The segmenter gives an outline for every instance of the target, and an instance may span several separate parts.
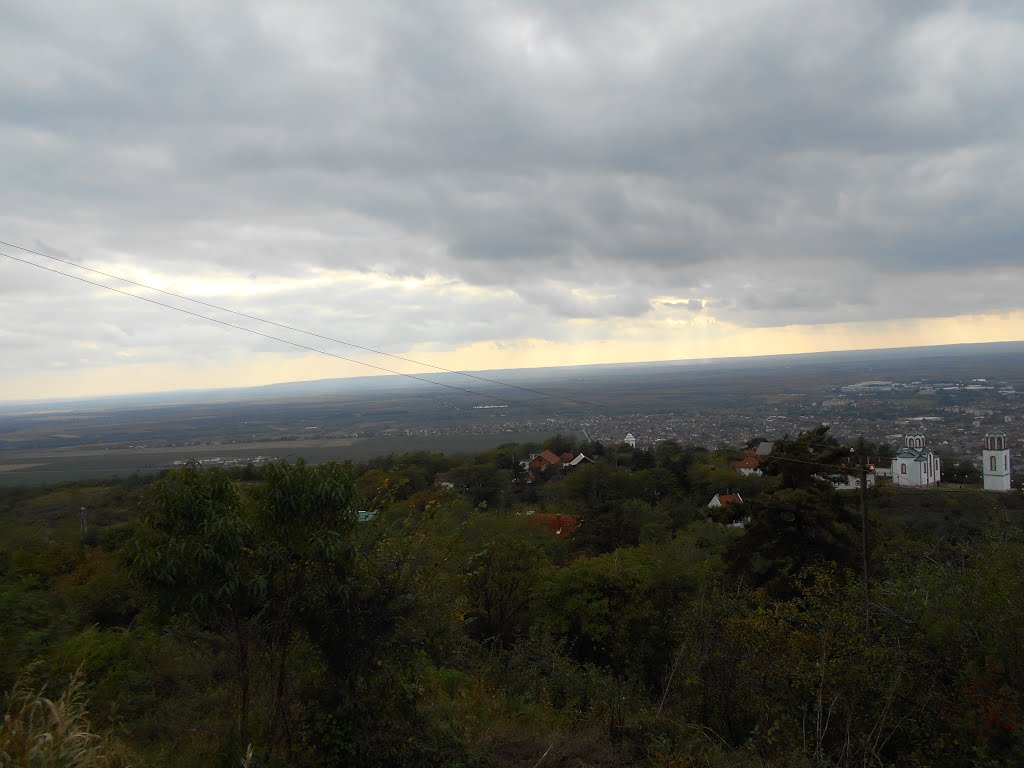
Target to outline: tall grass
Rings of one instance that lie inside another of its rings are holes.
[[[77,673],[56,699],[45,698],[43,689],[29,688],[26,672],[20,676],[13,689],[6,695],[3,722],[0,728],[0,767],[14,766],[38,768],[124,768],[131,765],[129,754],[125,747],[115,740],[92,732],[87,715],[86,701],[81,689],[81,680]]]

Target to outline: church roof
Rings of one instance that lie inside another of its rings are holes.
[[[916,461],[926,461],[930,452],[929,447],[918,449],[916,448],[904,447],[897,454],[897,458],[906,459],[912,459]]]

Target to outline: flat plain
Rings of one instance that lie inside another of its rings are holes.
[[[631,430],[645,445],[669,437],[700,445],[739,444],[756,435],[777,436],[823,423],[835,424],[838,437],[887,438],[917,417],[937,418],[929,427],[951,453],[970,451],[987,426],[1024,420],[1024,342],[1002,343],[700,361],[683,361],[482,372],[507,387],[453,374],[434,375],[435,386],[396,377],[293,383],[246,389],[58,403],[0,403],[0,485],[51,482],[155,472],[189,459],[236,465],[265,460],[362,460],[379,455],[417,451],[454,453],[482,451],[506,443],[537,442],[560,431],[584,440],[620,441]],[[842,388],[868,379],[928,385],[884,395],[847,395]],[[982,392],[971,385],[978,380],[1001,383]],[[966,409],[989,415],[968,417]],[[998,387],[1016,389],[1007,396]]]

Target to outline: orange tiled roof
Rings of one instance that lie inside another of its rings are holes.
[[[545,532],[563,539],[570,539],[580,525],[580,519],[576,516],[564,514],[536,513],[529,516],[530,524],[542,528]]]
[[[756,457],[752,455],[749,455],[740,460],[731,461],[730,466],[735,469],[754,469],[758,468],[760,463]]]
[[[530,461],[530,467],[535,468],[544,469],[548,466],[556,465],[562,463],[560,457],[547,448]]]

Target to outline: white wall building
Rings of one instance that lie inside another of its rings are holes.
[[[883,477],[888,478],[892,478],[892,465],[893,459],[890,457],[869,457],[868,460],[874,475],[879,478]]]
[[[986,435],[983,453],[983,473],[984,487],[985,491],[1005,492],[1011,490],[1011,472],[1010,455],[1007,434],[1001,430],[993,430]]]
[[[625,438],[624,441],[625,444],[634,449],[636,445],[636,440],[632,433],[628,433]]]
[[[832,479],[831,482],[836,490],[856,490],[861,488],[861,479],[859,475],[849,474],[836,479]],[[876,479],[874,471],[865,473],[866,485],[867,488],[873,488],[876,483]]]
[[[919,432],[905,435],[903,447],[892,461],[892,473],[893,485],[904,487],[934,487],[941,481],[941,461],[926,444],[925,436]]]

